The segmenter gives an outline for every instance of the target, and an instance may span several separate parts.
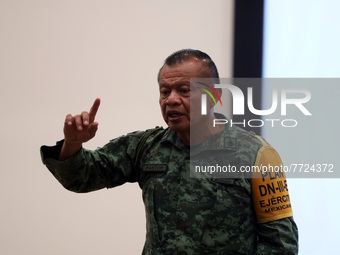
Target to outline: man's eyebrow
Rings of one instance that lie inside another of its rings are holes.
[[[173,84],[169,84],[165,82],[159,82],[159,87],[167,87],[172,86],[176,87],[185,86],[190,86],[191,82],[190,81],[182,80],[184,81],[179,81]]]
[[[159,83],[159,87],[168,87],[169,85],[165,83]]]

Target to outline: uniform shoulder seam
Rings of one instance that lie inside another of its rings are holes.
[[[250,135],[255,138],[259,140],[263,146],[268,146],[268,144],[264,139],[257,135],[253,134],[249,132],[249,136]]]

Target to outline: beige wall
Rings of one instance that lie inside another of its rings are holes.
[[[147,0],[100,0],[96,1],[84,0],[0,0],[0,64],[1,158],[0,197],[2,203],[0,213],[0,254],[32,255],[121,254],[140,254],[145,236],[145,223],[141,192],[137,184],[130,184],[111,190],[103,190],[87,194],[77,194],[65,191],[40,162],[39,147],[43,144],[51,145],[63,137],[62,129],[64,118],[67,113],[75,114],[88,109],[97,96],[103,100],[97,116],[99,128],[96,138],[86,144],[87,148],[93,149],[104,144],[113,138],[131,131],[164,125],[159,109],[156,75],[165,57],[176,50],[189,47],[206,51],[215,61],[222,77],[231,77],[233,0],[175,0],[169,1]]]

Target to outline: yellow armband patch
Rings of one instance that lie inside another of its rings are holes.
[[[259,150],[255,164],[257,167],[258,171],[253,174],[252,183],[252,195],[257,219],[259,223],[264,223],[284,218],[293,216],[286,178],[284,172],[282,169],[282,163],[280,157],[274,148],[268,145],[265,145]]]

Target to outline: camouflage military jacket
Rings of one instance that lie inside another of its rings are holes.
[[[229,254],[298,254],[297,228],[292,216],[290,205],[287,201],[288,189],[282,184],[285,178],[281,176],[274,178],[190,178],[190,148],[184,145],[175,132],[168,129],[158,129],[144,141],[140,155],[136,156],[136,149],[146,132],[134,132],[111,141],[105,146],[94,151],[83,149],[76,155],[63,162],[55,160],[61,148],[61,142],[53,147],[42,146],[41,151],[43,161],[51,172],[65,188],[75,192],[87,192],[105,188],[111,188],[127,182],[138,182],[143,192],[143,198],[146,210],[147,234],[143,254],[147,255],[168,254],[181,254],[185,255],[202,254],[210,255]],[[238,166],[271,163],[274,150],[262,140],[236,127],[226,127],[224,131],[208,140],[203,144],[194,148],[191,158],[196,158],[198,164],[209,154],[209,158],[218,156],[224,161],[234,161]],[[221,165],[225,163],[217,161]]]

